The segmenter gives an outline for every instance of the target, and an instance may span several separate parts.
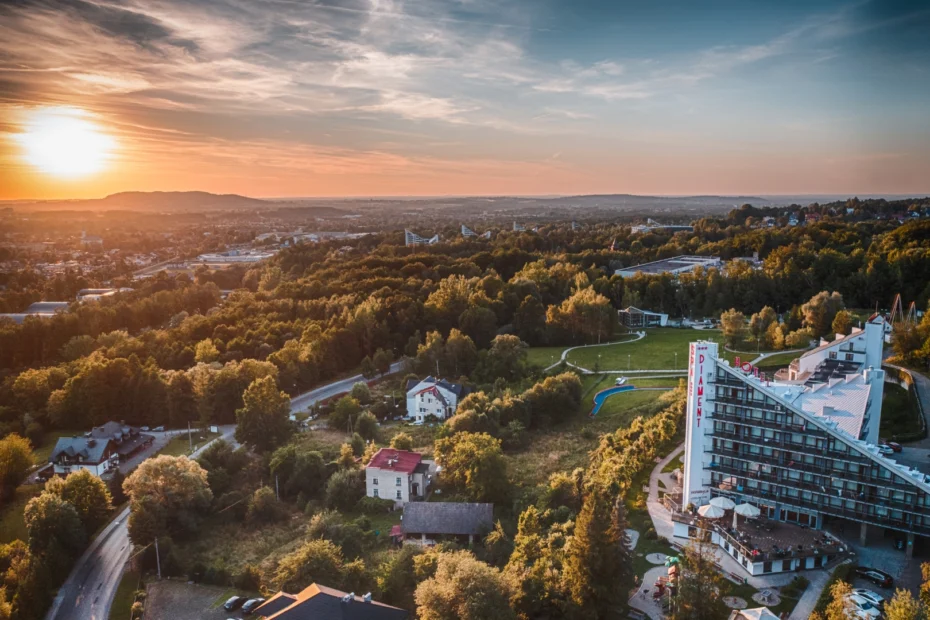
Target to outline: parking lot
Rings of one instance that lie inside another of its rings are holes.
[[[237,593],[232,589],[188,583],[184,581],[164,580],[162,581],[152,581],[148,584],[145,617],[150,620],[223,620],[227,618],[239,618],[243,616],[240,611],[226,612],[222,606],[227,599]]]

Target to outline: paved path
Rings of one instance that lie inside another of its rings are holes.
[[[317,402],[328,399],[338,394],[349,392],[355,383],[369,381],[362,375],[360,374],[355,376],[340,380],[314,389],[294,397],[290,402],[290,413],[296,413],[304,411]],[[400,360],[391,365],[388,374],[392,374],[400,372],[404,368],[405,360]]]
[[[805,571],[805,576],[810,582],[810,584],[803,594],[790,615],[788,620],[807,620],[813,611],[822,591],[836,567],[836,566],[827,570],[821,570]]]
[[[668,569],[663,565],[648,570],[644,575],[639,588],[633,596],[628,602],[629,606],[642,612],[653,620],[661,620],[665,618],[664,612],[659,602],[653,599],[653,594],[655,590],[655,585],[658,578],[668,573]]]
[[[130,509],[126,508],[99,534],[79,559],[68,578],[59,590],[45,620],[107,620],[112,600],[130,556],[132,546],[129,540],[127,523]],[[236,430],[234,424],[220,427],[221,435],[214,440],[231,438]],[[212,440],[194,452],[191,456],[195,457],[210,445]]]
[[[567,355],[572,351],[578,349],[625,344],[635,342],[645,337],[646,335],[645,331],[635,332],[635,337],[631,339],[604,343],[587,345],[580,345],[567,348],[562,351],[559,361],[545,368],[543,372],[548,371],[564,362],[569,366],[573,367],[588,373],[594,372],[586,369],[585,369],[566,361]]]

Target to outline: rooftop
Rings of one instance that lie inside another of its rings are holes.
[[[493,526],[493,504],[487,503],[420,502],[405,505],[401,526],[403,533],[461,535],[478,535],[490,530]]]
[[[369,467],[405,473],[413,473],[422,460],[422,455],[419,453],[389,448],[381,448],[372,458],[366,467]]]
[[[276,594],[254,610],[255,617],[264,617],[268,620],[405,620],[408,616],[408,611],[371,600],[370,594],[360,596],[313,583],[296,595],[280,592]]]
[[[690,270],[700,266],[701,267],[713,265],[719,263],[719,258],[712,256],[681,255],[675,257],[658,260],[638,265],[621,268],[617,271],[630,272],[639,272],[649,274],[673,273]]]

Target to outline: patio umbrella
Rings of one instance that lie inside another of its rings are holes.
[[[721,496],[717,496],[710,500],[710,504],[725,510],[732,510],[737,505],[732,500],[726,497]]]
[[[714,505],[708,504],[698,508],[698,514],[702,517],[709,519],[717,519],[722,517],[726,514],[724,509]]]
[[[734,507],[734,516],[733,527],[737,528],[737,515],[741,515],[750,518],[755,518],[760,516],[761,512],[755,505],[744,503]]]

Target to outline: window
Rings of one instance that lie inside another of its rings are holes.
[[[374,490],[373,488],[373,497],[378,498],[379,496],[379,489],[375,488]]]
[[[402,498],[402,492],[399,488],[396,492],[396,499],[401,500]]]
[[[845,357],[846,361],[853,361],[854,359],[854,355],[851,353],[846,353]]]
[[[379,479],[377,478],[373,478],[373,482],[372,480],[373,485],[377,486],[379,483]]]
[[[830,351],[829,354],[829,359],[837,359],[837,353],[834,351]]]
[[[396,480],[396,486],[400,487],[402,483],[402,479],[401,477],[397,477]]]

